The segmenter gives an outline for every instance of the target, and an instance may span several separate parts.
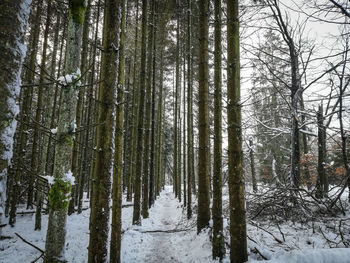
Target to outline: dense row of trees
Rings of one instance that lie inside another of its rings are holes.
[[[315,52],[316,46],[302,34],[308,19],[291,24],[290,10],[277,0],[247,1],[241,4],[238,0],[167,1],[163,0],[71,0],[67,2],[47,0],[17,0],[0,3],[1,44],[0,131],[0,216],[9,216],[9,224],[14,227],[19,204],[35,212],[35,230],[41,230],[41,212],[49,213],[44,262],[63,262],[62,253],[65,246],[65,227],[67,214],[82,213],[84,197],[90,199],[90,223],[89,262],[120,262],[122,195],[126,194],[126,201],[133,201],[133,224],[141,224],[165,184],[172,184],[175,196],[185,205],[188,220],[192,218],[194,201],[197,196],[197,233],[208,227],[213,217],[213,258],[223,259],[226,250],[223,223],[222,186],[227,183],[229,191],[230,243],[230,258],[232,262],[246,262],[247,252],[243,152],[247,147],[252,179],[254,191],[258,189],[257,181],[286,185],[296,191],[305,185],[310,189],[316,187],[315,197],[328,197],[329,185],[327,159],[334,160],[344,169],[337,173],[343,183],[341,193],[350,185],[346,128],[348,124],[347,94],[348,90],[348,33],[341,34],[342,48],[339,52],[322,57]],[[330,0],[323,4],[307,3],[321,18],[323,13],[331,11],[345,31],[348,25],[349,10],[340,2]],[[250,67],[251,81],[249,105],[245,105],[241,99],[241,74],[240,61],[243,54]],[[317,113],[308,110],[306,92],[316,86],[332,86],[315,100],[320,103]],[[244,36],[253,32],[262,32],[263,41],[259,45],[249,44]],[[327,139],[332,137],[338,145],[331,154],[327,150]],[[316,181],[310,166],[315,155],[318,159]],[[326,61],[322,70],[315,71],[315,62]],[[242,105],[246,113],[249,125],[242,123]],[[223,165],[228,166],[226,181],[223,170]],[[109,238],[110,215],[112,224]],[[319,153],[312,156],[315,147]],[[107,245],[110,238],[110,256]],[[17,17],[13,23],[10,17]],[[317,143],[314,147],[311,138]]]

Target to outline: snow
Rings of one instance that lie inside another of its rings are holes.
[[[54,177],[52,176],[41,176],[47,180],[50,186],[54,183]]]
[[[71,185],[75,185],[75,177],[74,177],[72,172],[70,169],[67,173],[66,172],[62,178],[63,181],[71,183],[69,184]]]
[[[122,245],[121,258],[123,263],[144,262],[160,263],[173,262],[218,262],[211,259],[211,243],[209,239],[209,230],[203,232],[199,235],[196,234],[196,228],[195,217],[192,221],[188,222],[186,218],[186,214],[181,204],[176,200],[172,191],[172,187],[167,186],[149,211],[150,218],[142,220],[142,226],[132,226],[132,220],[133,206],[123,207],[122,216]],[[8,226],[4,228],[4,234],[13,238],[0,241],[0,263],[27,262],[31,262],[40,256],[40,252],[28,245],[22,242],[14,233],[18,233],[24,238],[41,249],[45,249],[45,239],[48,219],[48,215],[42,215],[42,231],[34,231],[35,214],[31,215],[17,215],[17,224],[12,228]],[[85,209],[80,215],[74,214],[67,218],[67,228],[65,256],[67,261],[81,263],[87,262],[88,255],[89,231],[89,219],[90,209]],[[165,230],[175,230],[180,232],[168,233],[161,232],[149,233],[143,233],[144,231]],[[89,201],[85,199],[83,207],[87,208]],[[124,199],[122,204],[131,204]],[[18,209],[20,212],[24,207]],[[41,259],[36,262],[43,262]]]
[[[195,214],[191,220],[187,220],[186,211],[183,206],[174,196],[172,186],[166,186],[154,204],[149,210],[149,218],[143,219],[140,227],[131,224],[132,220],[133,206],[124,207],[122,213],[122,239],[121,262],[126,263],[146,262],[159,263],[172,263],[185,262],[200,263],[219,262],[212,260],[212,248],[210,238],[211,232],[210,228],[197,235]],[[257,249],[269,260],[263,261],[274,263],[350,263],[350,248],[328,248],[328,243],[319,235],[313,234],[313,228],[309,225],[314,224],[317,229],[323,222],[307,222],[303,224],[289,221],[280,224],[280,232],[270,221],[266,224],[262,222],[256,224],[266,229],[284,243],[279,243],[268,233],[253,225],[251,219],[247,224],[249,263],[261,262],[261,258],[252,250]],[[13,229],[7,225],[4,229],[4,235],[13,238],[0,241],[1,263],[24,262],[30,262],[40,256],[40,252],[20,240],[14,233],[18,233],[24,238],[41,249],[45,248],[45,240],[48,216],[43,214],[41,231],[34,231],[35,214],[18,215],[17,224]],[[84,209],[81,215],[73,214],[67,218],[67,231],[65,251],[65,255],[67,262],[87,263],[89,236],[89,220],[90,212],[88,208],[89,200],[84,199],[83,204]],[[229,222],[225,217],[224,222],[224,232],[227,243]],[[331,240],[335,240],[328,230],[323,225],[325,233]],[[225,186],[224,191],[224,202],[228,202],[227,189]],[[226,257],[222,262],[229,263],[229,252],[227,248]],[[126,203],[124,195],[123,205],[131,205],[130,201]],[[24,205],[17,210],[24,210]],[[280,235],[283,231],[285,239]],[[198,201],[194,198],[193,205]],[[192,211],[196,211],[195,205]]]
[[[81,77],[81,73],[79,68],[78,68],[75,73],[69,74],[67,74],[58,78],[58,82],[61,84],[66,86],[73,82],[77,80]],[[80,85],[80,81],[79,80],[77,84],[78,86]]]
[[[209,239],[208,230],[204,231],[197,235],[196,224],[195,220],[188,222],[186,218],[186,213],[183,213],[183,208],[179,202],[175,199],[172,191],[172,187],[166,186],[164,190],[153,206],[149,211],[149,219],[142,219],[142,226],[133,226],[123,235],[122,250],[122,262],[134,263],[141,262],[199,262],[197,263],[213,262],[211,252],[211,243]],[[154,232],[144,233],[147,231],[165,231],[169,230],[173,232]]]
[[[336,248],[334,249],[329,249],[307,250],[292,251],[280,254],[275,256],[274,259],[268,260],[262,262],[273,263],[331,263],[350,263],[350,248]],[[260,262],[262,261],[250,260],[247,262],[250,263]]]

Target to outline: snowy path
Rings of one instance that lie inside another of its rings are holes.
[[[124,233],[122,243],[122,262],[134,262],[165,263],[170,262],[174,263],[183,262],[212,262],[211,257],[211,246],[207,233],[196,236],[196,227],[185,225],[189,223],[184,217],[181,205],[174,197],[171,187],[166,187],[157,200],[154,205],[149,211],[149,218],[142,220],[142,226],[134,226]],[[164,231],[173,229],[180,230],[179,232],[146,232],[149,231]],[[189,229],[186,231],[180,231],[185,229]]]

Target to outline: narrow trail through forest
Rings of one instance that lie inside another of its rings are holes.
[[[203,262],[203,251],[211,252],[210,246],[205,251],[202,246],[211,245],[207,240],[202,240],[199,244],[197,239],[207,239],[208,235],[205,234],[197,236],[195,225],[188,222],[183,211],[183,207],[174,196],[171,186],[166,186],[153,206],[149,211],[149,218],[142,220],[142,226],[133,226],[124,233],[122,240],[122,262],[142,262],[163,263],[170,262],[174,263],[183,262],[197,262],[201,258],[200,262]],[[201,252],[201,257],[196,256]],[[212,261],[208,257],[208,263]]]

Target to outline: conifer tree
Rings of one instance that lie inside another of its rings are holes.
[[[6,184],[8,169],[13,153],[13,144],[14,134],[17,123],[15,119],[18,113],[18,107],[16,101],[19,95],[21,82],[20,78],[22,69],[22,64],[26,50],[23,44],[25,32],[29,15],[31,1],[17,0],[12,1],[0,1],[0,22],[1,26],[0,35],[0,120],[0,226],[3,222],[6,196]],[[1,235],[1,227],[0,229],[0,237]]]
[[[120,46],[119,32],[121,28],[121,15],[120,11],[121,3],[119,0],[106,0],[104,4],[104,13],[103,36],[102,43],[104,52],[102,53],[100,73],[101,82],[99,87],[98,108],[98,117],[97,121],[100,125],[96,129],[96,137],[97,147],[95,164],[92,176],[92,195],[90,221],[90,231],[88,263],[99,262],[107,262],[109,223],[111,181],[113,170],[113,133],[115,125],[115,101],[116,83],[119,83],[118,74],[118,62]],[[120,191],[117,186],[121,182],[117,180],[114,193],[115,201],[114,205],[118,206]],[[118,249],[111,259],[118,261]],[[116,150],[120,153],[121,142]],[[115,217],[112,222],[117,223]],[[117,138],[118,141],[122,138]],[[117,206],[114,211],[117,211]]]
[[[62,94],[57,131],[57,142],[55,148],[54,173],[53,171],[54,181],[50,188],[49,195],[49,219],[46,240],[44,262],[63,262],[66,260],[61,256],[64,254],[66,229],[66,219],[69,201],[71,194],[72,185],[74,185],[74,181],[71,170],[71,163],[75,130],[75,114],[77,101],[76,96],[79,88],[80,70],[80,56],[82,29],[86,7],[85,0],[69,0],[69,7],[68,41],[66,51],[65,75],[60,80],[62,87]]]
[[[209,8],[208,0],[199,0],[199,65],[198,63],[199,72],[198,113],[198,135],[199,139],[198,160],[198,206],[197,229],[198,233],[204,228],[209,225],[210,215],[209,178],[209,110],[208,106],[209,88],[208,80],[209,76],[208,69],[208,46]]]
[[[146,78],[146,40],[147,16],[147,9],[148,1],[144,0],[142,2],[142,22],[141,45],[141,59],[140,80],[139,84],[140,86],[140,90],[138,106],[138,127],[136,155],[136,161],[134,187],[135,191],[134,198],[133,224],[139,225],[141,224],[140,213],[141,187],[142,158],[143,156],[143,134],[144,126],[143,128],[144,117],[143,119],[145,100]]]
[[[225,242],[223,234],[222,202],[222,91],[221,87],[222,83],[221,69],[222,63],[221,55],[222,51],[221,46],[221,0],[214,0],[214,7],[215,20],[214,29],[215,40],[214,63],[214,85],[215,89],[214,94],[214,144],[213,183],[213,203],[212,207],[213,225],[213,259],[219,258],[221,260],[225,253]]]
[[[242,161],[242,139],[240,89],[240,75],[239,30],[239,13],[238,0],[227,1],[227,81],[228,101],[227,105],[228,133],[228,170],[229,182],[230,226],[230,261],[240,263],[246,262],[248,258],[247,253],[246,217],[245,212],[244,187]]]

